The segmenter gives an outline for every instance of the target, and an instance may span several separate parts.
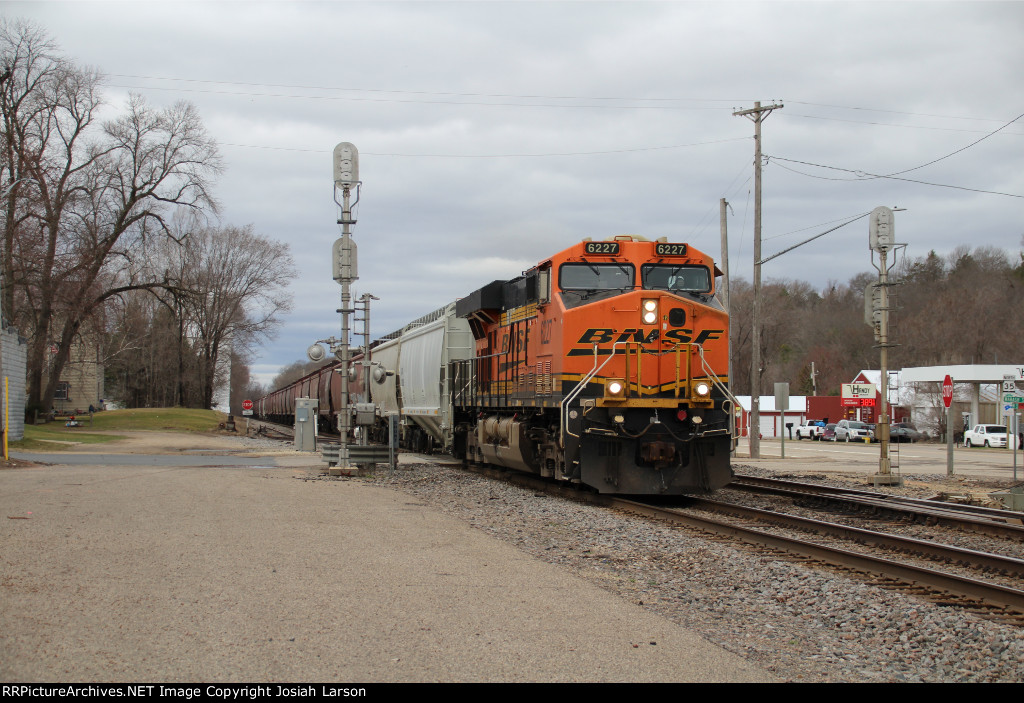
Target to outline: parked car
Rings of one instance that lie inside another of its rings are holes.
[[[835,433],[836,423],[828,423],[825,427],[821,437],[819,441],[835,441]]]
[[[924,439],[924,434],[916,429],[913,424],[905,422],[899,422],[892,425],[890,429],[890,440],[893,442],[915,442]]]
[[[1006,427],[1001,425],[981,424],[973,426],[973,429],[966,431],[964,435],[964,443],[966,447],[980,446],[989,447],[1006,447],[1008,438]],[[1016,448],[1017,438],[1013,438],[1013,442],[1014,448]]]
[[[836,424],[834,441],[860,441],[865,442],[870,441],[871,437],[870,427],[865,423],[851,420],[841,420]]]
[[[799,440],[803,439],[820,440],[825,429],[824,423],[819,420],[807,420],[796,428],[796,438]]]

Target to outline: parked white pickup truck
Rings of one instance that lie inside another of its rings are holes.
[[[817,420],[807,420],[796,428],[796,437],[798,440],[803,439],[820,440],[824,430],[824,424]]]
[[[1008,435],[1006,427],[1001,425],[981,424],[973,426],[974,428],[965,432],[964,437],[964,443],[966,447],[978,446],[991,447],[1006,447]],[[1014,448],[1016,448],[1016,438],[1014,438]]]

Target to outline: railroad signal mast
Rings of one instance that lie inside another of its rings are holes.
[[[880,349],[881,386],[879,415],[875,433],[880,445],[879,471],[873,477],[875,485],[901,485],[901,478],[892,474],[889,452],[890,444],[890,422],[888,412],[888,349],[894,345],[889,342],[889,313],[892,308],[890,302],[889,288],[892,284],[887,275],[895,264],[895,255],[892,262],[888,262],[888,252],[906,245],[896,243],[894,236],[894,211],[881,205],[871,212],[869,220],[869,247],[872,252],[872,264],[879,273],[878,283],[869,285],[865,293],[865,321],[874,328],[876,344]],[[877,251],[880,263],[875,263],[874,255]]]
[[[342,226],[342,236],[335,241],[332,251],[332,270],[334,280],[341,285],[341,306],[338,311],[341,315],[341,339],[331,345],[341,364],[339,369],[341,376],[341,400],[338,418],[339,442],[338,465],[330,469],[330,473],[340,475],[351,470],[349,462],[348,438],[351,422],[351,414],[349,410],[350,320],[354,310],[351,298],[351,285],[357,278],[357,248],[351,237],[351,226],[357,222],[352,216],[352,207],[359,200],[358,151],[354,145],[343,141],[336,146],[333,153],[334,189],[334,202],[341,207],[341,217],[336,222]],[[351,191],[354,186],[356,190],[356,202],[351,203]],[[337,202],[338,189],[342,194],[342,203]]]

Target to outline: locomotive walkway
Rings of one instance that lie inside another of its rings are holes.
[[[214,448],[186,456],[121,455],[96,463],[95,456],[114,452],[109,444],[94,452],[61,455],[55,464],[0,469],[0,499],[3,552],[0,583],[0,681],[357,682],[459,681],[773,681],[775,677],[684,629],[399,493],[351,480],[317,481],[318,457],[289,451],[246,455]]]

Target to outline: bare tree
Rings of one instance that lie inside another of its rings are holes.
[[[212,405],[219,359],[224,351],[242,356],[256,343],[273,335],[280,321],[280,316],[291,308],[291,296],[288,286],[297,273],[287,246],[254,234],[250,228],[227,227],[218,229],[206,228],[190,233],[184,240],[185,263],[182,273],[182,286],[194,292],[184,298],[186,320],[196,345],[199,357],[199,375],[203,407]]]
[[[159,111],[132,95],[123,114],[99,128],[94,121],[100,102],[98,95],[99,75],[95,71],[78,69],[58,56],[42,31],[24,23],[6,23],[0,36],[4,81],[2,105],[6,167],[12,179],[25,179],[7,197],[5,272],[9,290],[4,297],[11,312],[13,295],[22,294],[25,304],[17,307],[29,335],[28,401],[31,407],[51,398],[73,342],[84,325],[109,298],[129,289],[160,287],[163,283],[145,262],[147,240],[172,234],[169,219],[174,210],[213,211],[216,207],[210,192],[211,178],[220,170],[217,150],[192,106],[184,102]],[[56,348],[56,354],[46,355],[48,345]]]

